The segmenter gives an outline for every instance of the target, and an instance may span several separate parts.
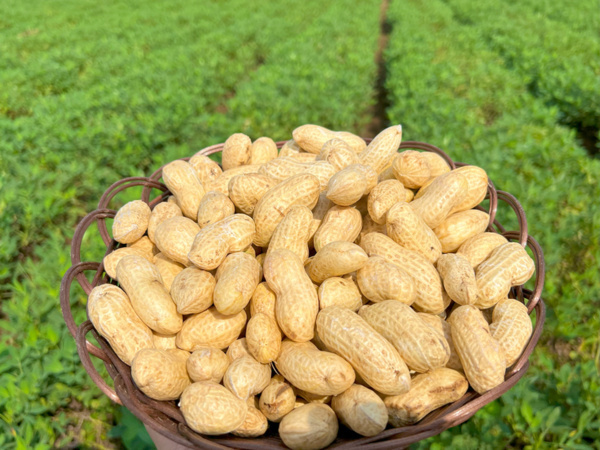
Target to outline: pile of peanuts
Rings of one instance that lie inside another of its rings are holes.
[[[525,305],[508,297],[511,287],[524,284],[533,274],[536,265],[523,247],[487,230],[490,216],[475,207],[485,198],[489,177],[480,167],[467,166],[452,170],[438,154],[408,150],[398,153],[402,135],[401,125],[386,128],[368,145],[359,136],[308,124],[293,130],[293,138],[278,151],[272,139],[263,137],[253,142],[244,134],[233,134],[224,144],[221,166],[199,153],[186,162],[180,159],[163,167],[163,179],[172,196],[152,209],[140,199],[126,204],[116,214],[112,229],[114,239],[123,245],[103,258],[104,270],[117,284],[103,284],[93,289],[88,298],[88,314],[95,327],[130,369],[139,390],[155,400],[177,401],[189,428],[206,435],[231,434],[253,438],[265,433],[270,423],[277,423],[281,439],[289,448],[320,449],[335,441],[340,423],[362,436],[373,436],[387,428],[414,424],[435,409],[460,399],[469,387],[481,394],[503,383],[506,369],[519,358],[533,331]]]

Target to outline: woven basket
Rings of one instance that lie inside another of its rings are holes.
[[[213,437],[200,435],[187,426],[182,414],[174,401],[157,401],[148,397],[138,389],[132,379],[130,367],[120,360],[104,338],[100,336],[88,319],[78,326],[74,321],[71,309],[72,302],[70,297],[71,285],[75,279],[88,295],[95,286],[105,283],[114,283],[104,272],[102,262],[81,261],[81,247],[84,235],[92,224],[96,224],[106,247],[107,255],[119,245],[110,237],[105,220],[115,217],[116,211],[108,207],[114,197],[121,192],[132,187],[143,186],[142,199],[152,208],[170,195],[165,185],[160,182],[162,167],[149,177],[124,178],[110,186],[100,199],[97,209],[86,216],[76,228],[72,242],[71,253],[72,266],[65,274],[61,284],[60,299],[63,315],[68,328],[75,339],[82,364],[96,385],[113,401],[126,407],[145,424],[172,441],[187,446],[199,448],[226,448],[265,449],[286,448],[278,437],[276,425],[271,424],[265,436],[253,439],[245,439],[228,435]],[[331,448],[349,448],[357,446],[372,449],[401,448],[438,434],[447,429],[465,422],[481,408],[507,392],[525,373],[529,366],[528,359],[536,345],[542,332],[545,315],[545,306],[541,297],[544,281],[545,268],[542,248],[528,233],[525,212],[515,197],[508,193],[496,190],[490,180],[487,195],[490,220],[488,231],[496,232],[531,249],[536,266],[534,290],[527,290],[519,286],[511,290],[511,296],[525,303],[529,313],[535,312],[535,324],[532,335],[524,351],[515,363],[506,371],[505,382],[481,396],[470,389],[460,400],[436,410],[415,425],[388,429],[373,437],[362,437],[342,427]],[[495,218],[499,200],[513,208],[518,220],[519,230],[507,231]],[[434,152],[442,156],[452,168],[466,165],[454,162],[443,151],[429,144],[409,140],[401,144],[400,149],[415,149]],[[91,356],[102,359],[112,380],[113,388],[99,374],[92,363]],[[203,149],[200,154],[209,155],[222,151],[223,143]],[[101,347],[97,347],[85,339],[90,331]],[[153,189],[163,193],[151,199]],[[91,283],[86,276],[86,272],[91,272],[93,276]],[[284,142],[278,142],[276,146],[280,149]]]

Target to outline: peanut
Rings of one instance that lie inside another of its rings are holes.
[[[308,274],[315,283],[319,284],[328,278],[345,275],[358,270],[366,264],[368,257],[364,250],[357,245],[346,241],[336,241],[328,244],[321,248],[311,260],[307,267]]]
[[[340,132],[332,131],[320,126],[308,124],[296,128],[293,132],[293,140],[305,151],[311,153],[318,154],[321,150],[326,141],[336,138],[341,139],[349,145],[356,153],[360,153],[365,149],[366,145],[365,141],[360,137],[348,132]]]
[[[287,249],[295,253],[303,262],[307,260],[309,255],[308,240],[309,242],[313,215],[310,209],[305,206],[301,206],[297,205],[290,208],[285,216],[276,227],[269,244],[267,255],[278,249]]]
[[[259,401],[259,409],[266,417],[270,421],[277,423],[281,421],[283,417],[293,410],[296,400],[296,396],[291,386],[287,383],[281,375],[275,375],[271,380],[268,386],[262,391]]]
[[[225,195],[229,195],[228,187],[231,180],[233,177],[243,174],[258,173],[260,165],[257,164],[253,165],[246,165],[233,168],[228,170],[224,172],[209,184],[207,186],[207,190],[211,190],[220,192]]]
[[[352,164],[338,172],[330,178],[327,186],[326,195],[333,203],[342,206],[349,206],[357,202],[364,196],[370,193],[373,188],[377,185],[377,174],[370,166],[361,164]]]
[[[139,351],[135,356],[131,365],[131,374],[133,379],[140,390],[149,397],[158,400],[174,400],[179,398],[184,390],[191,382],[187,374],[186,363],[187,358],[181,350],[164,350],[148,348]]]
[[[319,160],[323,160],[329,162],[334,167],[336,171],[339,171],[350,165],[360,163],[356,153],[347,143],[340,139],[335,138],[325,142],[316,159]]]
[[[226,348],[230,345],[238,338],[246,323],[246,314],[244,310],[234,315],[224,316],[213,307],[201,313],[194,315],[186,319],[181,330],[177,335],[176,341],[177,347],[188,351],[192,351],[196,348],[201,347],[214,347],[220,349]]]
[[[268,423],[267,419],[260,410],[252,406],[249,406],[245,420],[241,426],[235,430],[231,432],[233,435],[246,438],[253,438],[265,434],[268,428]]]
[[[198,210],[197,221],[201,229],[207,226],[217,222],[235,213],[235,207],[232,201],[226,195],[216,191],[208,191],[201,201]]]
[[[463,200],[451,210],[451,214],[462,211],[468,210],[476,206],[485,198],[488,187],[488,177],[486,172],[482,169],[476,166],[465,166],[454,170],[461,174],[466,178],[468,187],[467,189],[467,193]]]
[[[304,163],[317,161],[317,157],[318,155],[310,153],[303,152],[301,153],[292,153],[287,155],[287,157],[291,158],[299,162],[303,162]]]
[[[251,149],[252,143],[250,138],[246,135],[242,133],[236,133],[232,135],[225,141],[222,153],[222,166],[225,171],[240,166],[249,164],[251,159]]]
[[[205,189],[200,181],[194,168],[187,162],[181,160],[177,160],[168,164],[163,168],[162,173],[163,179],[166,185],[177,200],[178,206],[182,209],[183,215],[193,220],[197,220],[198,210],[201,200],[205,193]]]
[[[151,241],[155,244],[155,234],[156,230],[161,223],[170,218],[183,215],[182,211],[177,204],[173,203],[166,202],[162,202],[155,206],[150,216],[148,224],[148,236]]]
[[[452,254],[444,254],[439,259],[437,263],[437,268],[442,278],[445,289],[452,300],[461,305],[475,304],[477,302],[479,293],[475,277],[475,273],[467,259],[460,255]]]
[[[250,304],[250,311],[251,317],[259,313],[263,313],[276,321],[275,307],[276,301],[276,296],[272,289],[269,286],[267,282],[263,282],[258,285],[253,294]]]
[[[486,232],[473,236],[465,241],[458,249],[457,254],[466,257],[474,269],[489,256],[492,251],[499,246],[508,243],[508,240],[502,235],[492,232]]]
[[[178,274],[184,269],[184,266],[167,258],[163,253],[159,253],[154,256],[153,264],[154,263],[161,275],[162,280],[164,285],[168,292],[170,292],[172,285],[173,281]]]
[[[356,285],[351,278],[332,277],[327,279],[319,286],[318,293],[321,310],[329,306],[337,305],[348,308],[356,312],[363,305],[361,293]]]
[[[164,221],[158,225],[155,234],[155,243],[161,253],[170,259],[183,265],[189,265],[188,254],[191,248],[195,238],[200,229],[196,222],[188,218],[179,216],[175,216]]]
[[[244,213],[250,215],[254,212],[255,207],[257,203],[268,190],[275,186],[277,182],[268,176],[258,173],[248,173],[234,176],[229,182],[228,188],[229,196],[234,205]]]
[[[165,335],[153,332],[153,339],[154,347],[158,349],[168,350],[173,349],[177,349],[175,342],[176,338],[176,335]]]
[[[373,436],[383,431],[386,427],[388,420],[388,414],[387,409],[383,401],[375,392],[361,385],[355,384],[342,393],[333,397],[331,404],[332,408],[339,418],[342,423],[357,433],[364,436]]]
[[[285,445],[293,450],[317,450],[325,448],[334,441],[337,435],[339,427],[336,415],[330,407],[324,404],[312,403],[308,403],[293,410],[283,418],[279,426],[279,435]]]
[[[392,165],[392,169],[396,178],[402,182],[406,187],[414,189],[422,187],[432,179],[450,171],[450,168],[444,159],[435,153],[429,152],[420,152],[409,150],[401,153],[395,158]]]
[[[302,390],[298,388],[294,387],[293,389],[297,396],[301,397],[309,403],[315,403],[328,404],[331,402],[332,396],[330,395],[320,395],[311,393],[307,391]]]
[[[285,157],[287,156],[300,154],[302,152],[302,148],[292,139],[284,143],[279,152],[278,158],[279,157]]]
[[[197,154],[190,158],[189,163],[194,169],[200,181],[205,188],[207,186],[215,180],[221,175],[223,171],[221,167],[214,161],[205,155]]]
[[[237,397],[245,401],[251,396],[259,394],[268,386],[271,378],[271,366],[257,362],[252,356],[242,356],[232,361],[224,375],[223,380],[223,385],[227,388]]]
[[[458,370],[462,370],[462,366],[459,358],[453,343],[450,324],[440,316],[426,313],[418,313],[419,317],[432,327],[442,334],[448,343],[450,348],[450,357],[446,366],[451,369]]]
[[[253,314],[247,324],[246,331],[246,340],[249,352],[257,361],[263,364],[267,364],[275,360],[280,353],[282,336],[278,326],[276,320],[263,313]]]
[[[230,360],[224,352],[219,349],[212,347],[198,347],[190,356],[187,360],[186,366],[189,376],[193,382],[204,381],[211,381],[215,383],[220,383],[226,371],[230,364]]]
[[[532,332],[532,324],[528,314],[527,307],[522,303],[516,300],[510,299],[504,299],[494,307],[490,329],[492,335],[499,343],[503,350],[506,357],[506,363],[507,367],[512,366],[516,361],[523,351],[531,336]]]
[[[325,190],[330,179],[336,172],[335,167],[326,161],[314,161],[304,162],[292,157],[286,157],[273,160],[266,164],[262,165],[258,172],[277,182],[283,181],[293,176],[301,174],[309,174],[313,175],[319,180],[320,186],[320,192]]]
[[[249,351],[247,344],[246,338],[241,338],[233,342],[229,347],[226,354],[231,361],[243,356],[252,356]]]
[[[370,193],[368,197],[368,213],[375,223],[380,224],[386,224],[386,215],[392,206],[401,201],[406,201],[406,190],[398,180],[390,179],[379,183]]]
[[[230,315],[236,314],[243,310],[249,302],[261,278],[261,270],[260,265],[254,257],[243,252],[229,254],[217,272],[216,283],[213,296],[214,306],[221,314]]]
[[[452,214],[445,219],[440,225],[433,229],[433,231],[441,244],[442,252],[447,253],[455,252],[466,240],[476,235],[483,233],[487,227],[489,222],[489,214],[478,210],[467,210]]]
[[[362,227],[362,218],[360,212],[353,207],[347,206],[339,206],[335,205],[328,210],[313,237],[314,246],[315,250],[319,251],[327,244],[336,241],[341,241],[354,242],[359,235]]]
[[[277,147],[275,143],[271,138],[267,137],[262,137],[256,140],[255,140],[250,149],[250,164],[263,164],[268,162],[278,157],[278,151]]]
[[[208,309],[213,303],[213,293],[216,282],[212,274],[194,267],[189,267],[180,272],[175,278],[171,287],[171,295],[177,306],[177,311],[181,314],[195,314],[200,313]]]
[[[140,256],[146,259],[150,262],[153,262],[154,258],[152,254],[138,248],[128,247],[121,247],[113,251],[104,257],[103,262],[104,269],[107,275],[112,279],[117,280],[116,269],[119,262],[123,257],[131,255],[135,255]]]
[[[151,213],[149,206],[144,202],[140,200],[136,200],[128,203],[121,207],[117,212],[113,221],[112,230],[113,238],[118,242],[127,244],[135,242],[145,234],[147,229]]]
[[[371,142],[367,147],[359,156],[360,162],[373,168],[379,174],[386,168],[393,155],[397,152],[402,140],[402,125],[394,125],[380,132]]]
[[[374,302],[380,302],[386,300],[395,300],[410,305],[416,300],[416,291],[415,286],[409,274],[394,264],[388,262],[383,258],[379,256],[372,256],[362,268],[358,270],[356,276],[358,285],[363,295],[368,299]]]

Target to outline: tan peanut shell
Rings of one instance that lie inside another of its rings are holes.
[[[228,255],[223,264],[228,266],[221,272],[217,274],[217,280],[213,295],[214,306],[221,314],[230,315],[236,314],[243,310],[249,302],[255,289],[261,278],[261,267],[254,257],[244,252],[237,252]]]
[[[169,350],[151,349],[141,349],[135,356],[131,365],[131,375],[137,386],[142,392],[153,399],[162,401],[178,399],[183,391],[191,382],[188,375],[186,367],[186,362],[187,358],[183,357],[178,354],[179,350]]]
[[[154,244],[149,238],[146,234],[139,239],[131,243],[127,244],[127,248],[134,248],[142,251],[148,255],[154,255],[159,252],[157,247]]]
[[[351,277],[341,278],[343,277],[332,277],[325,280],[319,287],[318,292],[320,309],[335,305],[348,308],[356,312],[363,305],[361,293]]]
[[[309,403],[315,403],[328,404],[331,402],[332,396],[330,395],[324,395],[314,394],[303,390],[293,386],[294,391],[297,395],[305,400]]]
[[[250,315],[253,316],[258,313],[262,313],[276,320],[275,308],[276,300],[276,295],[266,282],[261,282],[254,291],[250,304]]]
[[[456,370],[462,370],[462,366],[459,358],[453,343],[450,324],[440,316],[426,313],[418,313],[419,317],[432,327],[442,334],[448,343],[450,348],[450,357],[445,367]]]
[[[433,152],[422,152],[422,157],[428,162],[430,170],[430,177],[434,178],[451,171],[450,167],[443,157]]]
[[[208,157],[207,155],[197,154],[190,158],[189,163],[195,170],[198,177],[203,186],[206,187],[221,175],[223,171],[219,164]]]
[[[361,292],[369,300],[375,302],[380,302],[386,300],[396,300],[408,305],[412,305],[416,298],[416,291],[414,283],[409,274],[394,264],[388,262],[383,258],[379,256],[371,256],[365,265],[357,271],[356,276],[357,282]]]
[[[138,248],[130,247],[121,247],[113,251],[104,257],[103,262],[104,269],[106,273],[111,279],[117,280],[116,267],[121,259],[126,256],[132,255],[136,255],[144,258],[151,262],[153,261],[154,257],[152,254]]]
[[[346,275],[359,269],[365,265],[368,259],[367,255],[363,249],[357,245],[346,241],[336,241],[328,244],[321,248],[311,260],[307,267],[308,274],[313,281],[318,284],[331,277]]]
[[[109,284],[104,284],[96,287],[90,292],[87,303],[88,315],[98,333],[106,339],[120,359],[129,365],[137,352],[145,348],[154,348],[152,331],[141,320],[132,308],[129,298],[119,287]]]
[[[182,393],[179,405],[187,425],[196,432],[208,435],[216,435],[225,434],[239,428],[244,422],[246,418],[248,407],[244,401],[234,396],[227,388],[212,382],[196,382],[187,387]]]
[[[176,160],[166,165],[162,171],[162,176],[166,185],[177,200],[178,205],[185,216],[196,221],[198,213],[198,209],[201,200],[205,193],[205,189],[200,181],[194,168],[187,162],[180,160]]]
[[[285,216],[277,226],[273,234],[268,247],[267,254],[279,249],[287,249],[295,253],[304,262],[309,256],[308,242],[310,238],[310,234],[313,217],[311,210],[305,206],[296,205],[291,207]]]
[[[364,436],[373,436],[383,431],[386,427],[388,420],[388,414],[387,409],[383,401],[375,392],[359,384],[355,384],[342,393],[333,397],[330,405],[342,423],[357,433]]]
[[[427,181],[431,179],[431,170],[429,162],[424,153],[412,150],[408,150],[402,152],[395,157],[392,164],[392,169],[396,179],[402,182],[407,188],[416,189],[424,185]]]
[[[346,142],[338,138],[334,138],[324,143],[322,148],[316,159],[319,160],[323,160],[328,162],[338,171],[350,165],[359,163],[358,155],[356,153]]]
[[[367,147],[359,156],[360,162],[373,168],[379,174],[386,168],[393,155],[397,152],[402,140],[402,125],[394,125],[380,132],[371,142]]]
[[[151,213],[149,206],[144,202],[140,200],[135,200],[126,204],[120,208],[115,216],[112,227],[113,238],[118,242],[128,244],[136,241],[142,237],[146,232],[148,225]]]
[[[329,350],[338,354],[351,364],[364,381],[375,390],[388,395],[396,395],[408,391],[410,384],[410,378],[407,366],[392,344],[371,327],[366,321],[357,314],[348,309],[337,306],[333,306],[320,311],[317,320],[317,333],[323,342]]]
[[[368,197],[368,213],[375,223],[380,224],[386,224],[386,215],[390,208],[400,201],[406,201],[406,190],[400,181],[392,179],[380,182],[371,192]]]
[[[224,386],[230,390],[235,396],[245,401],[251,396],[259,394],[266,388],[270,381],[271,377],[271,366],[257,362],[252,356],[242,356],[232,361],[224,375],[223,380]]]
[[[273,159],[277,158],[278,154],[278,150],[276,144],[271,138],[267,137],[261,137],[254,141],[251,146],[250,151],[250,164],[263,164],[268,162]]]
[[[268,176],[258,173],[248,173],[234,176],[229,182],[228,189],[229,197],[238,209],[244,213],[250,215],[254,212],[255,207],[257,203],[267,191],[278,183]]]
[[[333,410],[327,405],[316,403],[310,403],[298,407],[284,417],[279,426],[279,435],[285,445],[293,450],[317,450],[325,448],[334,441],[338,433],[339,426],[337,418]]]
[[[330,178],[336,173],[336,168],[327,161],[309,161],[305,162],[295,157],[286,157],[273,160],[268,163],[261,166],[258,172],[273,180],[277,183],[286,180],[293,176],[301,174],[310,174],[315,176],[319,181],[320,187],[320,191],[325,191]]]
[[[438,314],[444,311],[446,307],[443,295],[443,291],[442,282],[439,274],[433,265],[423,256],[419,253],[404,248],[394,242],[391,238],[379,233],[371,233],[362,237],[361,242],[361,246],[370,257],[375,255],[383,257],[388,262],[396,265],[409,274],[413,281],[416,291],[416,298],[413,306],[420,311],[434,314]]]
[[[231,361],[232,361],[242,356],[252,356],[249,351],[247,344],[246,338],[241,338],[233,342],[228,348],[226,354]]]
[[[354,242],[359,235],[362,227],[362,217],[360,213],[356,208],[349,206],[339,206],[335,205],[327,211],[319,227],[313,236],[314,248],[318,251],[327,244],[336,241],[341,241]]]
[[[388,412],[390,424],[395,427],[411,425],[418,422],[431,412],[444,405],[459,400],[466,392],[468,388],[468,382],[462,374],[454,370],[446,368],[439,368],[427,373],[418,375],[413,379],[410,391],[402,395],[386,397],[384,402]]]
[[[245,420],[241,426],[235,430],[231,432],[233,435],[245,438],[253,438],[261,436],[266,433],[268,427],[268,423],[267,419],[262,412],[253,406],[249,406]]]
[[[147,230],[149,239],[155,244],[155,233],[158,226],[163,222],[171,217],[182,216],[183,214],[181,210],[177,204],[173,203],[166,202],[162,202],[155,206],[150,216]]]
[[[253,315],[248,322],[246,328],[246,340],[250,354],[259,362],[263,364],[267,364],[275,360],[280,353],[282,336],[276,320],[263,313],[258,313]]]
[[[451,214],[473,208],[483,201],[487,193],[488,185],[488,177],[486,171],[479,167],[468,165],[454,170],[466,178],[468,187],[467,189],[467,193],[463,200],[451,210]]]
[[[308,124],[296,128],[293,132],[293,140],[305,151],[311,153],[318,154],[325,143],[331,139],[337,138],[342,140],[348,144],[356,153],[360,153],[366,146],[365,141],[360,137],[348,132],[342,132],[332,131],[320,126]]]
[[[302,174],[291,177],[266,192],[256,205],[253,217],[256,225],[256,234],[254,240],[254,244],[260,247],[267,247],[276,228],[290,208],[295,205],[306,206],[311,209],[315,206],[319,197],[320,188],[318,179],[314,176],[309,174]]]
[[[178,274],[184,269],[184,266],[167,258],[164,254],[159,253],[154,256],[153,262],[159,271],[164,285],[168,292],[170,292],[173,281]]]
[[[503,349],[497,341],[492,337],[488,324],[479,310],[471,304],[459,307],[450,314],[449,321],[454,345],[469,383],[477,393],[482,394],[501,384],[504,380],[506,365],[506,360]]]
[[[211,381],[215,383],[220,383],[226,371],[230,364],[230,360],[222,350],[212,347],[199,347],[193,352],[187,360],[186,366],[189,376],[193,382],[204,381]]]
[[[179,348],[189,351],[199,347],[215,347],[219,349],[227,348],[230,345],[238,338],[246,323],[246,314],[243,310],[237,314],[227,316],[220,313],[213,307],[201,313],[194,315],[186,319],[181,330],[177,336],[176,343]]]
[[[478,301],[479,292],[475,277],[475,273],[467,259],[460,255],[450,253],[442,255],[437,262],[437,268],[442,278],[445,290],[451,299],[460,305],[474,304]]]
[[[333,353],[321,351],[311,342],[298,343],[285,339],[281,345],[281,351],[275,363],[278,372],[296,388],[318,395],[337,395],[349,388],[355,381],[355,372],[351,365],[341,357]]]
[[[257,173],[261,165],[257,164],[253,164],[251,165],[245,165],[236,167],[225,171],[209,184],[205,187],[207,191],[211,191],[211,190],[220,192],[225,195],[229,194],[228,188],[230,180],[239,175],[244,174]]]
[[[252,143],[249,137],[242,133],[236,133],[232,135],[225,141],[222,153],[222,166],[225,171],[243,165],[250,164],[251,154],[251,147]]]
[[[489,256],[492,251],[499,246],[508,243],[508,240],[503,236],[494,232],[486,232],[475,235],[468,239],[461,245],[456,253],[467,258],[474,269]]]
[[[165,335],[153,332],[153,339],[154,347],[158,349],[168,350],[177,348],[175,343],[176,339],[176,335]]]
[[[507,297],[511,287],[524,284],[533,274],[535,270],[535,263],[520,244],[513,242],[509,242],[498,247],[493,250],[485,261],[478,266],[476,270],[476,277],[480,295],[476,306],[481,309],[485,309],[490,307]]]
[[[208,309],[213,303],[213,293],[216,282],[212,274],[194,267],[188,267],[179,273],[175,278],[172,285],[170,294],[177,306],[177,311],[181,314],[198,314]]]
[[[326,195],[333,203],[342,206],[349,206],[355,203],[370,192],[377,185],[377,174],[371,166],[360,164],[352,164],[338,172],[330,178],[327,186]]]
[[[359,315],[380,334],[392,343],[410,369],[421,373],[445,366],[450,356],[450,348],[442,333],[440,333],[421,319],[418,314],[405,304],[393,300],[389,300],[370,305],[363,306],[359,311]]]
[[[301,153],[294,153],[287,155],[291,158],[299,162],[305,162],[303,163],[317,161],[317,156],[319,155],[303,152]]]
[[[301,147],[292,139],[287,141],[286,141],[279,151],[279,153],[278,157],[285,157],[287,156],[300,154],[303,151]]]
[[[310,341],[314,335],[315,321],[319,307],[317,292],[305,271],[302,262],[297,255],[289,250],[281,249],[269,254],[265,260],[264,267],[264,275],[268,285],[276,295],[275,309],[277,322],[283,333],[289,338],[298,342]]]
[[[186,217],[179,216],[175,216],[160,223],[155,232],[155,244],[161,252],[170,259],[183,265],[189,265],[188,254],[196,236],[201,229],[196,222]]]
[[[441,244],[442,252],[447,253],[455,252],[466,240],[476,235],[483,233],[487,227],[489,222],[489,215],[483,211],[475,210],[468,210],[455,213],[449,216],[437,227],[432,229]]]
[[[159,333],[168,335],[177,333],[182,328],[182,316],[177,312],[175,304],[163,284],[161,276],[156,266],[140,256],[130,255],[121,259],[117,266],[117,276],[121,286],[129,296],[133,308],[142,321],[153,330]]]
[[[441,255],[443,247],[435,233],[415,211],[411,208],[410,204],[403,201],[399,201],[391,207],[386,216],[386,225],[387,235],[404,248],[418,252],[426,258],[432,263],[435,263]]]
[[[228,196],[216,191],[208,191],[200,202],[198,212],[197,221],[201,229],[234,214],[235,210],[235,206]]]
[[[516,300],[510,299],[506,299],[501,301],[494,307],[490,329],[492,335],[499,343],[503,350],[506,357],[506,363],[507,367],[512,366],[516,361],[523,351],[531,336],[532,332],[532,324],[528,314],[527,307],[522,303]]]
[[[243,214],[234,214],[204,228],[198,233],[194,239],[188,254],[188,259],[196,266],[204,270],[212,270],[217,268],[225,259],[229,253],[242,251],[249,246],[254,238],[256,229],[254,221],[249,217]]]
[[[268,386],[262,391],[259,401],[259,410],[271,421],[277,423],[281,421],[283,417],[293,410],[296,402],[296,396],[291,386],[287,383],[281,375],[275,375],[271,380]]]

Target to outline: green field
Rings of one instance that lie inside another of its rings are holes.
[[[600,115],[600,20],[597,1],[499,0],[389,0],[384,27],[380,22],[381,0],[319,2],[315,0],[202,1],[36,1],[26,3],[7,0],[0,8],[0,448],[35,449],[75,446],[90,448],[139,448],[149,444],[138,421],[104,397],[81,367],[74,343],[62,319],[57,297],[61,278],[70,265],[69,245],[76,222],[94,208],[105,187],[124,176],[144,176],[172,159],[190,155],[237,132],[283,140],[301,123],[314,123],[367,135],[391,123],[403,123],[405,139],[426,141],[445,149],[454,159],[483,166],[497,186],[518,196],[527,211],[530,231],[546,251],[547,275],[544,296],[549,309],[545,330],[527,375],[514,389],[476,414],[469,422],[414,447],[419,448],[600,448],[600,163],[598,146]],[[93,232],[86,241],[84,258],[97,261],[103,253]],[[85,296],[73,290],[77,322],[85,320]],[[515,222],[509,214],[500,216],[511,225]],[[381,43],[386,44],[380,59],[376,57]]]

